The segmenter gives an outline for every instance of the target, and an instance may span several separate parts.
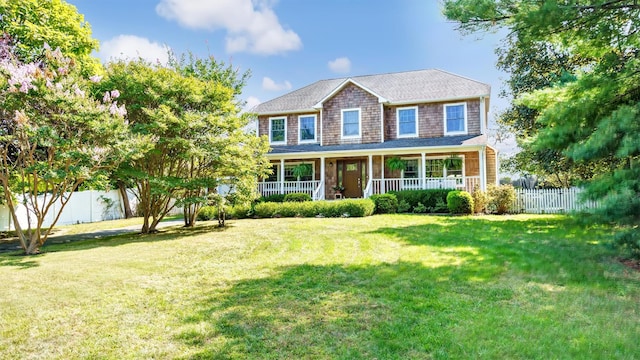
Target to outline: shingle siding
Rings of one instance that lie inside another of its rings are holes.
[[[479,99],[470,99],[465,101],[428,103],[426,104],[417,104],[397,106],[385,106],[384,110],[385,116],[385,141],[398,138],[397,133],[397,109],[400,108],[418,106],[418,137],[423,138],[431,138],[444,136],[444,104],[466,102],[467,106],[467,122],[469,135],[479,135],[481,130],[480,123],[480,103]]]
[[[258,116],[258,136],[266,136],[269,138],[270,119],[277,118],[286,117],[287,133],[287,141],[286,145],[297,145],[299,142],[299,137],[298,120],[299,116],[310,115],[316,115],[316,140],[319,142],[320,135],[318,127],[319,127],[319,113],[309,113],[305,114],[288,114],[266,116],[264,115]]]
[[[355,85],[349,84],[324,103],[323,110],[322,130],[324,135],[323,138],[323,145],[354,144],[362,144],[380,142],[381,137],[380,132],[380,107],[377,97]],[[361,124],[361,133],[359,138],[353,139],[343,139],[341,134],[342,130],[342,109],[360,108]]]

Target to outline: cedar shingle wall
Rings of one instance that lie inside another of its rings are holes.
[[[381,136],[380,131],[380,106],[377,98],[368,92],[352,84],[349,84],[335,95],[324,103],[323,108],[323,145],[374,143],[380,142]],[[356,139],[342,139],[341,132],[341,109],[360,108],[361,112],[361,137]]]
[[[264,135],[269,137],[269,123],[271,118],[286,117],[287,119],[286,123],[287,127],[287,145],[297,145],[299,133],[298,132],[298,120],[299,116],[310,115],[316,115],[316,139],[318,142],[320,138],[319,119],[319,113],[309,113],[307,114],[289,114],[275,115],[265,116],[267,115],[258,116],[258,125],[259,131],[258,135],[260,136]]]
[[[487,167],[487,184],[496,184],[497,177],[496,170],[497,155],[495,151],[491,148],[487,147],[486,149]]]
[[[452,102],[443,102],[423,104],[418,104],[398,106],[385,106],[384,110],[385,116],[385,140],[397,139],[397,121],[396,112],[397,108],[418,106],[418,133],[420,138],[431,138],[444,136],[444,104],[466,102],[467,106],[467,116],[468,134],[480,134],[481,129],[480,124],[480,103],[479,99],[469,99],[471,100]]]

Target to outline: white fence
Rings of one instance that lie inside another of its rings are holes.
[[[513,212],[520,213],[542,214],[557,213],[564,213],[578,211],[585,211],[589,209],[597,208],[597,202],[591,201],[582,201],[580,195],[583,190],[579,188],[575,188],[552,189],[520,189],[516,190],[517,196],[512,208]]]
[[[107,191],[109,192],[89,190],[90,191],[81,191],[73,193],[70,200],[64,208],[56,225],[63,225],[95,222],[107,220],[112,220],[124,218],[124,210],[121,197],[118,190]],[[0,231],[8,231],[14,229],[13,220],[8,209],[5,205],[0,205]],[[44,222],[44,227],[50,226],[62,205],[58,200],[49,211]],[[21,227],[26,228],[28,224],[28,213],[24,205],[18,205],[16,211]],[[127,192],[131,208],[135,210],[137,203],[137,199],[130,189]],[[169,214],[178,214],[182,213],[182,208],[175,207]],[[39,198],[39,203],[42,204],[42,194]]]

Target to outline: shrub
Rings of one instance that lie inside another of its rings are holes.
[[[348,200],[336,201],[295,202],[271,203],[267,202],[261,203],[255,205],[255,215],[262,218],[279,217],[293,217],[297,216],[304,217],[312,217],[320,215],[326,217],[339,217],[343,216],[354,217],[358,217],[369,216],[373,214],[375,209],[375,203],[369,199],[346,199]]]
[[[379,214],[396,213],[398,209],[398,202],[397,197],[393,194],[382,194],[378,195],[374,195],[369,198],[374,202],[376,207],[375,209],[375,213]]]
[[[213,206],[203,206],[198,212],[196,219],[198,221],[207,221],[215,219],[217,219],[218,215],[218,212],[217,207]]]
[[[487,194],[483,191],[481,190],[479,186],[475,186],[473,191],[471,195],[474,201],[474,213],[484,213],[486,209],[488,201],[488,199]]]
[[[630,256],[636,259],[640,259],[640,231],[637,229],[633,230],[629,229],[615,234],[614,242],[617,247],[621,249],[625,252]]]
[[[511,184],[497,186],[490,184],[488,190],[488,195],[489,201],[487,205],[487,209],[492,213],[501,214],[507,213],[516,199],[516,193],[514,188]]]
[[[405,200],[403,199],[399,201],[398,202],[398,212],[400,213],[404,213],[409,212],[409,211],[411,208],[410,204]]]
[[[311,196],[305,193],[289,193],[284,196],[284,202],[301,202],[312,201],[312,200]]]
[[[419,202],[417,206],[415,208],[414,206],[413,212],[416,213],[426,213],[427,211],[427,207],[420,202]]]
[[[436,205],[433,207],[429,207],[429,211],[433,213],[442,213],[449,212],[447,205],[444,199],[439,198],[437,199],[436,200]]]
[[[474,207],[473,198],[468,192],[456,190],[457,191],[451,191],[447,196],[447,206],[450,212],[456,214],[472,214]]]
[[[276,202],[280,203],[284,201],[285,195],[283,194],[273,194],[265,197],[264,196],[259,199],[259,202]]]
[[[427,189],[425,190],[405,190],[388,192],[396,195],[398,202],[406,201],[409,205],[408,210],[416,208],[420,202],[424,205],[429,212],[447,212],[446,203],[446,196],[453,189]],[[398,210],[398,212],[406,212],[402,211]]]
[[[227,214],[227,218],[244,219],[252,216],[253,212],[251,204],[237,204],[232,207],[226,207],[225,210]]]

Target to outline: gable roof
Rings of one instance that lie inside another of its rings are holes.
[[[347,84],[351,83],[364,89],[388,104],[405,104],[463,99],[490,95],[490,86],[486,84],[444,71],[436,69],[423,70],[333,79],[321,80],[307,86],[258,105],[252,111],[258,114],[274,114],[307,112],[316,111],[315,107],[325,101]]]

